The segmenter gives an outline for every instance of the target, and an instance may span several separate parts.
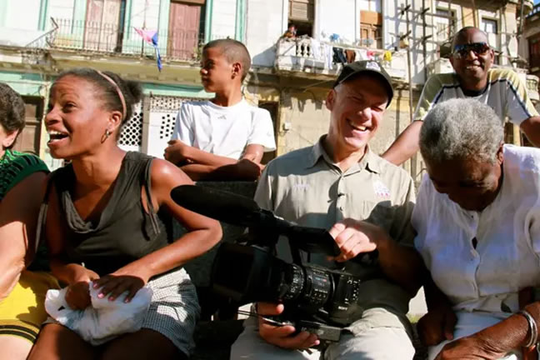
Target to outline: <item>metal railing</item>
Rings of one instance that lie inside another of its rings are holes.
[[[326,74],[338,73],[346,61],[346,51],[349,50],[355,53],[355,60],[362,60],[371,59],[379,61],[392,77],[403,78],[406,76],[407,72],[405,60],[402,52],[392,52],[382,49],[375,49],[368,47],[343,44],[330,42],[316,41],[309,37],[301,37],[290,39],[283,38],[278,40],[276,48],[276,61],[275,65],[278,70],[290,70],[316,72]],[[390,53],[389,59],[384,55]]]
[[[153,46],[144,41],[134,28],[125,29],[115,24],[87,21],[76,21],[68,19],[53,19],[58,28],[52,41],[48,44],[50,48],[73,50],[80,52],[101,53],[134,56],[154,56],[155,50]],[[177,31],[158,31],[158,47],[163,60],[178,61],[197,61],[200,57],[200,48],[204,37],[196,31],[175,30]]]
[[[36,39],[27,44],[25,47],[30,48],[42,48],[49,47],[53,42],[59,27],[56,21],[52,18],[51,19],[51,29],[46,32],[42,35],[40,36]]]
[[[527,18],[532,17],[532,16],[537,14],[540,13],[540,3],[535,5],[534,5],[533,9],[526,15]]]

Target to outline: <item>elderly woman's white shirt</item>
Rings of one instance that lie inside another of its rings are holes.
[[[437,192],[428,176],[425,176],[420,187],[416,205],[412,217],[412,223],[418,234],[415,240],[415,246],[421,254],[437,286],[448,296],[455,306],[455,310],[488,312],[503,318],[518,310],[518,291],[525,287],[540,286],[540,149],[528,148],[505,145],[503,167],[504,175],[501,189],[494,202],[481,212],[465,211],[445,195]],[[477,248],[473,247],[472,239],[477,238]]]

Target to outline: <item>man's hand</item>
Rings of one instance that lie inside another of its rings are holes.
[[[440,304],[442,305],[430,311],[419,320],[417,327],[420,339],[425,346],[434,346],[446,340],[453,340],[453,334],[457,319],[456,315],[450,306],[446,304]]]
[[[274,316],[283,313],[284,309],[284,304],[258,303],[257,306],[259,316],[259,333],[262,338],[269,343],[282,348],[289,349],[308,349],[319,344],[320,342],[315,334],[303,331],[293,336],[292,335],[297,330],[292,326],[275,326],[267,323],[264,319],[260,318],[269,315]]]
[[[179,165],[190,162],[188,155],[190,147],[181,141],[179,140],[170,140],[168,143],[169,146],[165,149],[164,156],[165,159],[176,165]]]
[[[341,252],[337,257],[333,258],[334,261],[343,262],[349,260],[355,257],[360,253],[371,252],[378,248],[380,242],[388,240],[388,238],[381,229],[377,226],[364,221],[359,221],[351,219],[346,219],[335,224],[329,231],[330,235],[333,237]]]
[[[462,338],[445,345],[441,352],[437,356],[435,360],[492,360],[503,358],[508,352],[495,349],[490,346],[473,334],[472,336]]]

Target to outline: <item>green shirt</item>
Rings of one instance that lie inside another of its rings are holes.
[[[28,176],[35,172],[42,171],[49,173],[49,171],[45,163],[41,159],[34,155],[15,151],[8,149],[0,160],[0,201],[4,198],[7,193],[17,184]]]
[[[415,199],[414,182],[406,171],[390,163],[368,150],[362,160],[344,172],[332,161],[321,145],[323,138],[314,146],[294,151],[279,157],[269,163],[259,181],[255,199],[260,207],[274,212],[279,216],[304,226],[329,229],[337,222],[346,218],[369,221],[384,228],[395,241],[412,246],[415,234],[410,222]],[[375,318],[376,326],[395,326],[402,327],[407,321],[405,317],[410,299],[408,293],[400,287],[384,278],[376,260],[359,263],[351,261],[346,262],[346,270],[358,276],[378,276],[379,278],[363,282],[360,291],[361,295],[360,304],[365,309],[381,308],[380,316]],[[324,255],[311,254],[309,261],[330,267],[334,264],[326,262]],[[290,260],[287,243],[278,245],[278,253],[284,260]],[[354,333],[356,329],[352,324],[350,330]]]

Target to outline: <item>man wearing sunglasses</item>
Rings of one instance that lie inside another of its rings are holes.
[[[414,120],[395,141],[382,157],[395,164],[400,165],[411,157],[419,150],[419,135],[423,120],[431,108],[438,103],[454,98],[474,98],[492,107],[503,121],[507,116],[513,124],[518,124],[529,140],[536,146],[540,146],[540,117],[529,99],[525,85],[514,71],[504,68],[490,69],[494,59],[494,50],[489,46],[486,34],[476,27],[464,27],[454,37],[450,61],[456,73],[446,74],[436,74],[430,77],[424,86],[414,117]]]

